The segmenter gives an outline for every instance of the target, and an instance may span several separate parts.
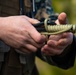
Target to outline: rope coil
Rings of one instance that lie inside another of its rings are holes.
[[[71,24],[61,25],[49,25],[47,24],[49,19],[50,18],[46,19],[45,18],[44,25],[47,32],[41,32],[41,34],[47,35],[51,35],[58,34],[69,31],[75,33],[76,29],[76,25]]]

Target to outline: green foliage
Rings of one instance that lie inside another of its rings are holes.
[[[37,58],[36,57],[37,60],[36,61],[37,67],[39,71],[40,75],[76,75],[76,62],[75,65],[73,67],[68,69],[69,70],[64,70],[55,66],[50,65],[45,62],[44,62],[41,60]]]
[[[58,13],[65,12],[66,12],[67,16],[69,20],[69,23],[76,24],[76,0],[52,0],[52,5],[54,9],[54,11]],[[42,60],[37,59],[36,63],[39,71],[40,73],[40,75],[76,75],[76,71],[75,73],[76,69],[76,62],[75,65],[73,67],[67,70],[64,70],[57,67],[55,67],[41,61]]]

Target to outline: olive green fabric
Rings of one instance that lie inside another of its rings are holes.
[[[19,13],[19,0],[0,0],[0,16],[5,16],[3,17],[8,16],[18,15]]]

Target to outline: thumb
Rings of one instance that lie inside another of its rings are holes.
[[[66,24],[67,19],[67,15],[63,12],[58,16],[59,23],[62,24]]]

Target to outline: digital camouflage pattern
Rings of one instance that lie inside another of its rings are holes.
[[[46,18],[55,12],[53,10],[52,6],[51,6],[51,0],[35,0],[35,8],[34,9],[35,9],[35,14],[34,14],[34,18],[38,19],[39,21],[41,18]],[[32,5],[33,3],[30,0],[24,0],[25,4],[24,5],[25,5],[24,11],[25,10],[25,12],[27,12],[28,13],[32,11]],[[31,15],[33,15],[32,13]],[[33,0],[32,1],[33,1]],[[26,10],[27,10],[27,11]]]
[[[37,5],[36,9],[37,7],[37,12],[35,16],[35,19],[36,17],[39,21],[41,18],[47,18],[51,15],[55,13],[54,12],[51,4],[51,0],[41,0],[41,2]]]

